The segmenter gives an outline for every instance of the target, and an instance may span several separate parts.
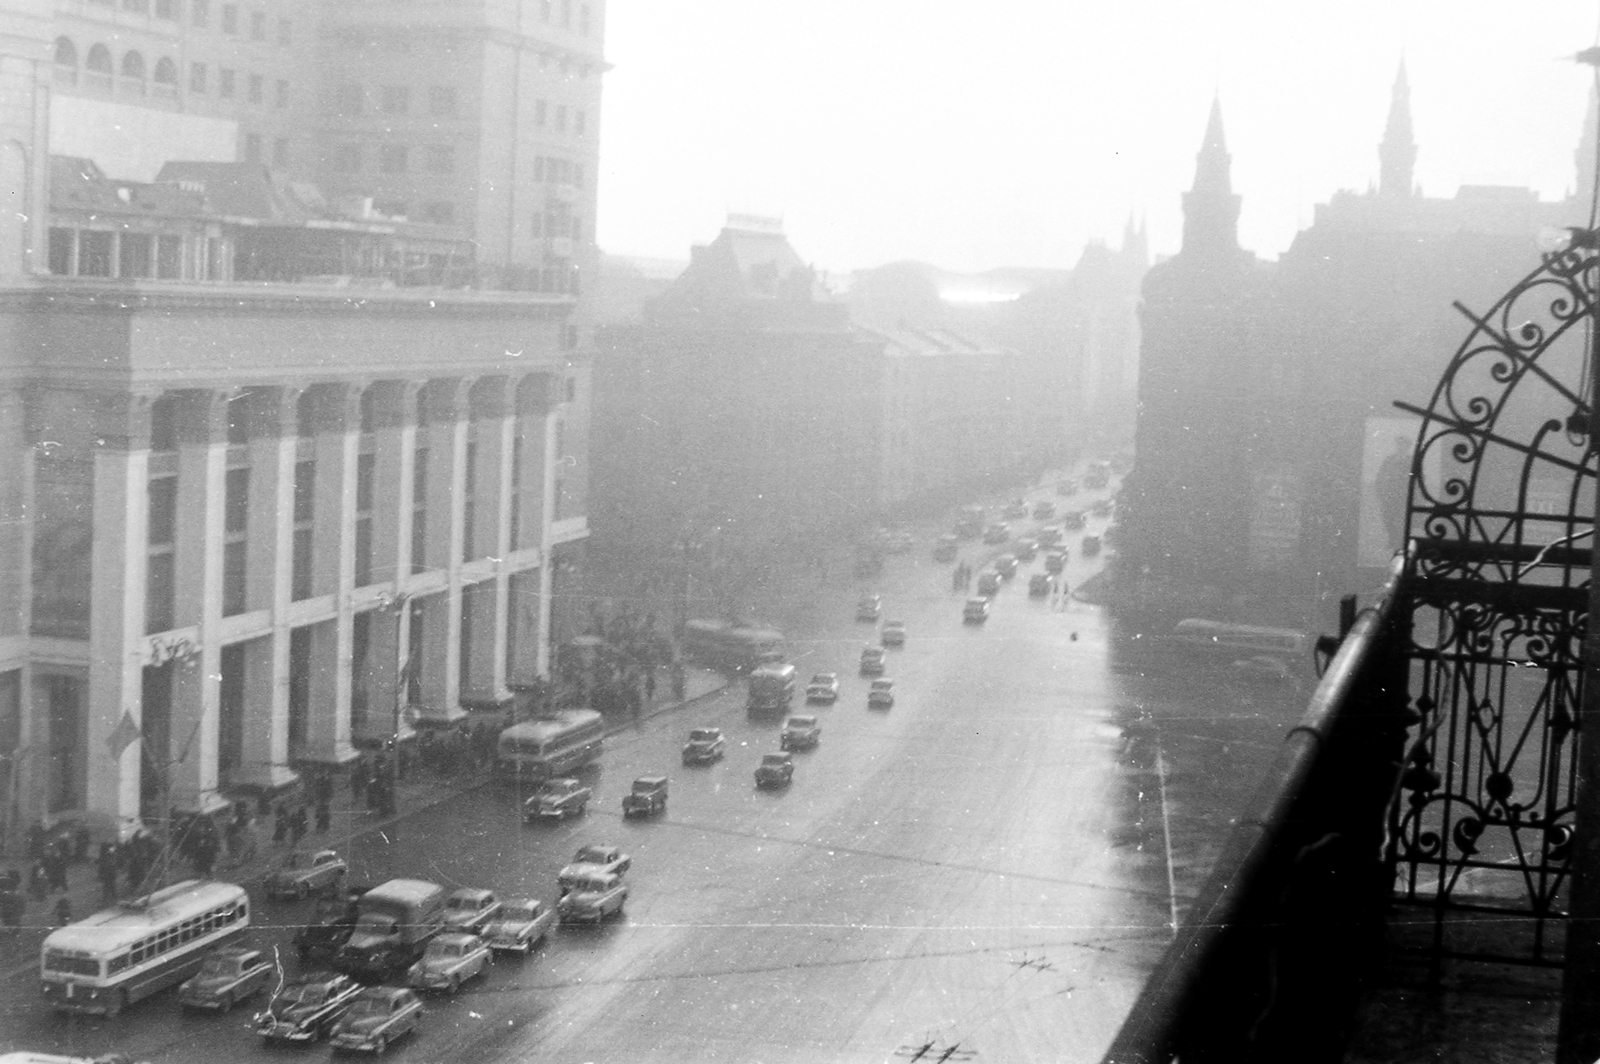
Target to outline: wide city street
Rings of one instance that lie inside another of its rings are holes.
[[[1307,683],[1183,658],[1156,633],[1116,626],[1099,606],[1028,596],[1027,582],[1044,561],[1028,561],[997,595],[987,624],[962,624],[964,593],[951,588],[952,563],[933,563],[928,548],[948,520],[915,528],[915,551],[889,556],[881,574],[823,590],[818,630],[787,633],[802,685],[814,671],[837,671],[843,687],[836,705],[794,709],[821,717],[821,744],[798,754],[791,786],[758,791],[751,775],[762,754],[777,749],[778,721],[746,719],[741,683],[611,737],[599,766],[585,777],[596,793],[588,814],[553,826],[523,825],[512,794],[491,784],[467,791],[351,847],[352,880],[374,882],[397,874],[556,899],[555,871],[585,842],[617,842],[633,857],[625,917],[593,928],[560,928],[528,959],[503,959],[455,998],[431,997],[418,1035],[392,1047],[396,1059],[423,1062],[881,1062],[902,1060],[1093,1061],[1102,1052],[1247,796],[1304,703]],[[171,993],[141,1003],[115,1019],[56,1017],[40,1003],[33,971],[11,975],[0,1011],[0,1045],[90,1053],[123,1050],[142,1060],[207,1064],[265,1058],[243,1006],[227,1016],[182,1014]],[[869,709],[857,658],[879,629],[854,620],[854,599],[864,590],[883,594],[886,618],[906,622],[907,644],[887,652],[897,700],[891,709]],[[670,801],[664,816],[623,821],[619,799],[637,774],[670,774]],[[280,948],[311,904],[257,898],[255,943]],[[720,726],[729,736],[728,756],[709,767],[681,767],[678,748],[692,726]],[[1081,533],[1069,533],[1067,579],[1076,588],[1102,563],[1080,556]],[[961,558],[979,565],[1005,548],[964,541]],[[1062,499],[1042,485],[1030,497],[1082,508],[1103,492]],[[1086,533],[1101,533],[1108,519],[1094,517]]]

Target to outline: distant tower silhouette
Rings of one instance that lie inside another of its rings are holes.
[[[1379,195],[1407,197],[1414,195],[1414,167],[1417,151],[1414,141],[1409,99],[1409,88],[1405,64],[1402,58],[1392,92],[1391,105],[1383,138],[1379,146],[1380,168]]]
[[[1600,135],[1600,93],[1590,89],[1584,122],[1576,155],[1576,169],[1577,183],[1574,195],[1586,215],[1595,193],[1597,139]]]
[[[1188,254],[1232,253],[1238,251],[1237,226],[1241,198],[1232,192],[1230,176],[1231,158],[1226,149],[1219,99],[1214,99],[1202,147],[1197,156],[1196,174],[1192,189],[1183,196],[1185,219],[1181,252]]]
[[[1148,265],[1148,245],[1142,221],[1136,227],[1133,215],[1130,213],[1123,235],[1121,247],[1122,254],[1132,259],[1141,267]]]

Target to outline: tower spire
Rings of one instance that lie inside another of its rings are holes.
[[[1197,162],[1193,187],[1182,197],[1185,214],[1182,251],[1200,253],[1237,250],[1237,223],[1241,198],[1231,191],[1231,158],[1227,150],[1219,99],[1215,96]]]
[[[1390,108],[1383,138],[1379,146],[1380,168],[1379,195],[1410,197],[1414,189],[1414,166],[1417,150],[1413,136],[1406,65],[1402,57],[1392,91]]]
[[[1575,198],[1583,209],[1585,218],[1595,192],[1597,143],[1600,138],[1600,90],[1591,87],[1588,97],[1586,112],[1576,156],[1576,178]]]

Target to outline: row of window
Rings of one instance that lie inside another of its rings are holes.
[[[82,66],[87,74],[101,77],[108,89],[111,76],[120,66],[120,75],[127,81],[143,83],[148,76],[157,85],[176,90],[178,71],[176,63],[168,57],[159,57],[151,71],[142,52],[133,49],[123,54],[120,64],[114,64],[110,49],[98,42],[89,49]],[[58,79],[73,84],[77,83],[78,55],[76,46],[69,38],[59,37],[55,45],[55,61]],[[267,102],[266,77],[258,73],[250,73],[244,78],[245,94],[248,104],[264,106]],[[189,92],[202,96],[210,91],[210,72],[205,62],[191,62],[189,72]],[[235,98],[238,94],[240,79],[236,70],[220,66],[217,71],[217,94],[223,98]],[[274,106],[281,109],[289,106],[290,84],[287,79],[276,79],[272,98]]]
[[[405,85],[381,85],[370,98],[368,89],[360,83],[343,83],[332,87],[325,104],[328,115],[346,118],[356,118],[366,113],[370,102],[376,113],[394,116],[410,115],[413,108],[412,87]],[[553,128],[560,132],[573,131],[578,137],[588,134],[588,116],[586,110],[561,103],[553,105],[546,99],[541,98],[534,101],[533,122],[537,129]],[[457,116],[458,98],[455,86],[432,85],[428,88],[426,110],[428,116],[437,118]]]
[[[183,17],[181,0],[145,0],[120,0],[121,9],[131,13],[148,15],[153,13],[156,18],[171,21],[181,21]],[[243,24],[239,4],[227,3],[220,6],[219,28],[223,34],[239,36]],[[269,16],[265,11],[253,10],[248,13],[248,36],[251,41],[266,42],[269,35]],[[197,28],[208,28],[211,23],[211,0],[189,0],[191,24]],[[293,39],[291,19],[280,17],[277,21],[276,41],[281,46],[289,46]],[[109,7],[113,0],[94,0]]]
[[[234,925],[247,917],[247,907],[242,903],[229,903],[214,910],[184,921],[157,934],[133,944],[128,951],[109,959],[107,975],[111,975],[153,959],[186,943]]]
[[[409,146],[401,144],[387,144],[379,146],[377,154],[377,169],[384,174],[403,174],[412,170],[413,154]],[[424,145],[421,152],[424,172],[438,174],[454,173],[455,168],[455,154],[453,144]],[[343,143],[333,149],[331,160],[332,167],[336,172],[352,174],[361,172],[364,167],[363,145],[356,143]]]

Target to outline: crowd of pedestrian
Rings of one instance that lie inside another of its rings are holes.
[[[576,704],[584,704],[608,714],[637,717],[655,700],[660,670],[668,670],[675,697],[681,700],[684,674],[673,642],[661,632],[655,613],[626,606],[609,616],[596,605],[583,634],[592,638],[583,649],[564,645],[558,655],[556,673],[560,699]]]

